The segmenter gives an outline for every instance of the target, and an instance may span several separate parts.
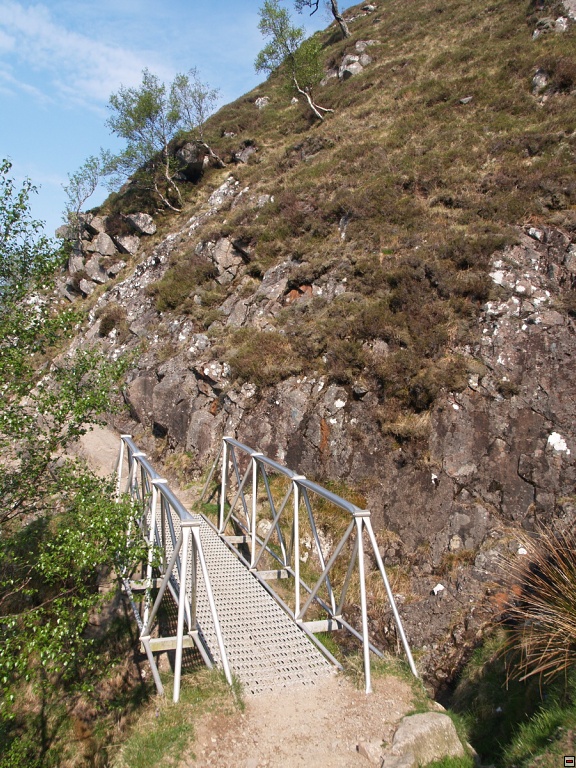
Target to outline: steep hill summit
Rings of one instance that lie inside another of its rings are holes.
[[[208,119],[203,146],[183,136],[170,147],[181,166],[177,178],[183,201],[182,212],[169,211],[133,180],[96,211],[84,215],[82,248],[71,255],[61,292],[86,307],[86,322],[74,345],[99,345],[109,356],[135,355],[125,386],[131,418],[121,425],[170,467],[197,476],[210,464],[223,435],[232,435],[309,476],[361,495],[371,511],[411,643],[421,651],[419,665],[436,691],[447,683],[498,607],[499,555],[518,549],[514,530],[556,520],[575,521],[575,453],[576,177],[576,8],[573,1],[461,0],[380,0],[345,13],[351,36],[342,40],[335,25],[318,35],[325,67],[319,101],[332,111],[320,122],[303,101],[288,96],[281,67],[262,85]],[[396,647],[391,617],[372,595],[372,630],[378,641]]]

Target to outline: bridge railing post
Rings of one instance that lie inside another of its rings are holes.
[[[414,676],[418,678],[418,674],[411,651],[403,626],[391,588],[377,543],[370,519],[365,523],[379,570],[383,580],[390,605],[391,606],[394,618],[409,664],[411,670]]]
[[[228,464],[229,448],[226,437],[223,438],[222,461],[222,475],[221,484],[220,507],[218,531],[222,535],[224,532],[224,526],[225,508],[227,491],[228,469]]]
[[[250,568],[254,568],[256,555],[256,529],[257,507],[258,475],[258,464],[256,454],[253,454],[251,458],[252,470],[252,503],[250,527],[249,531],[251,539]]]
[[[186,593],[186,576],[188,564],[188,560],[190,537],[190,530],[188,525],[182,525],[181,571],[179,590],[178,611],[176,641],[176,650],[175,663],[173,700],[175,704],[179,701],[183,647],[184,625]]]
[[[368,624],[367,609],[364,556],[364,544],[363,540],[364,520],[364,516],[358,513],[355,518],[358,547],[358,562],[360,589],[360,595],[362,619],[362,632],[363,654],[365,677],[365,691],[367,694],[372,692],[371,681],[370,658],[370,646],[368,636]]]

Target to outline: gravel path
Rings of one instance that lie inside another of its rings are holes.
[[[352,768],[379,764],[370,761],[357,750],[359,746],[371,744],[375,747],[390,741],[400,720],[412,707],[413,693],[408,683],[391,675],[374,681],[374,692],[369,695],[355,688],[348,679],[338,674],[316,686],[248,697],[245,712],[223,717],[217,712],[203,717],[199,723],[193,748],[195,756],[181,762],[179,768],[304,768]]]

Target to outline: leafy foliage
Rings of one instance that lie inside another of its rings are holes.
[[[345,38],[350,37],[350,32],[347,24],[346,23],[339,10],[337,0],[327,0],[326,5],[328,6],[333,17],[339,25],[342,35]],[[301,14],[305,8],[310,9],[310,15],[312,15],[318,11],[320,3],[320,0],[295,0],[294,4],[296,9]]]
[[[259,53],[255,62],[256,71],[272,72],[284,64],[287,68],[292,89],[306,98],[310,108],[320,120],[324,119],[323,113],[333,111],[322,107],[314,102],[313,89],[319,84],[323,73],[320,55],[321,51],[320,42],[315,37],[305,40],[303,28],[293,26],[287,10],[280,7],[278,0],[266,0],[260,11],[259,28],[264,38],[268,38],[269,42]]]
[[[187,74],[177,74],[171,86],[170,97],[173,109],[180,114],[181,121],[186,130],[197,133],[200,141],[204,141],[204,127],[207,119],[214,110],[219,97],[219,90],[211,88],[208,83],[202,83],[197,68],[191,68]]]
[[[65,693],[83,684],[84,676],[98,665],[92,641],[86,634],[92,616],[102,601],[97,579],[114,566],[120,569],[140,554],[126,544],[125,530],[133,514],[130,504],[115,504],[110,485],[100,480],[80,464],[65,458],[68,447],[114,406],[114,394],[125,363],[107,363],[91,350],[55,355],[78,320],[71,310],[56,312],[43,288],[50,285],[50,277],[62,257],[36,231],[39,225],[29,217],[29,195],[34,187],[27,181],[18,192],[9,176],[9,163],[4,162],[0,176],[2,292],[0,314],[0,492],[3,502],[0,512],[0,674],[0,729],[4,730],[2,765],[50,765],[44,752],[50,747],[45,733],[21,740],[22,732],[17,723],[22,694],[27,691],[27,707],[42,709],[61,700]]]
[[[100,157],[90,156],[74,174],[68,174],[69,184],[63,187],[67,197],[65,212],[65,219],[74,232],[76,242],[79,247],[82,225],[80,215],[86,202],[95,192],[109,160],[109,155],[105,153]]]
[[[41,228],[41,223],[31,218],[28,200],[31,194],[37,193],[36,187],[27,179],[20,189],[16,188],[14,179],[10,178],[11,164],[7,159],[0,162],[0,321],[9,313],[11,305],[32,288],[37,288],[41,286],[47,274],[51,273],[60,264],[62,257],[53,247],[49,240],[36,234]]]
[[[126,141],[124,152],[106,159],[107,172],[113,187],[135,174],[135,180],[155,193],[166,207],[177,211],[182,204],[181,192],[173,177],[177,169],[170,144],[180,131],[191,130],[198,133],[199,140],[203,142],[203,128],[208,114],[215,106],[218,96],[218,91],[201,82],[196,69],[192,69],[186,74],[178,74],[169,87],[146,68],[142,74],[142,81],[139,87],[126,88],[122,85],[118,92],[110,95],[109,106],[111,115],[107,123],[113,133]],[[204,146],[211,155],[210,147]]]

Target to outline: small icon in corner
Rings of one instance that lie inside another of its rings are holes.
[[[564,756],[564,768],[576,768],[576,756]]]

